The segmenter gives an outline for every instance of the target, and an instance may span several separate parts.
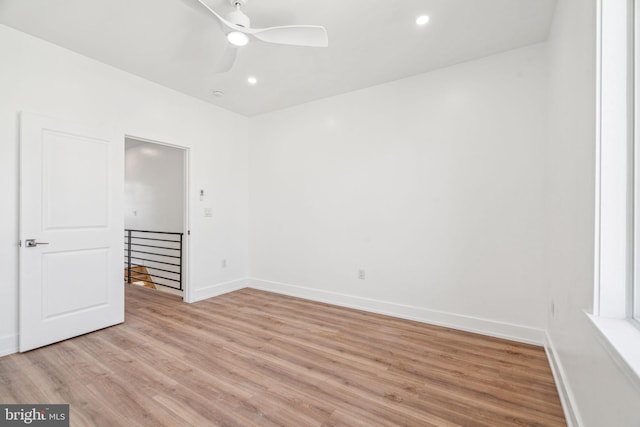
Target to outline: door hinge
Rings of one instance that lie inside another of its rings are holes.
[[[187,230],[187,235],[190,235],[190,230]]]
[[[19,247],[22,247],[22,240],[19,240]]]

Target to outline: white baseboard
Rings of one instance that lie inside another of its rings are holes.
[[[575,400],[566,380],[567,376],[550,337],[548,333],[545,333],[545,349],[549,362],[557,389],[568,427],[579,427],[583,425],[578,413],[574,410],[575,406]]]
[[[393,303],[372,299],[309,288],[253,278],[247,280],[247,287],[336,305],[386,315],[481,334],[541,346],[545,343],[545,330],[457,314],[433,310],[427,308]]]
[[[11,335],[0,337],[0,357],[12,354],[18,352],[19,348],[18,334],[14,335]]]
[[[203,288],[193,290],[190,294],[189,300],[185,300],[185,302],[192,303],[221,295],[227,293],[242,289],[247,287],[247,279],[241,279],[222,283],[221,283]]]

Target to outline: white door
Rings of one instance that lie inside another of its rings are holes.
[[[69,124],[38,115],[22,113],[21,118],[20,189],[20,351],[25,351],[113,325],[124,321],[123,247],[123,139],[118,140],[112,133]]]

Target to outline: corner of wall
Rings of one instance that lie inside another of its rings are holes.
[[[576,408],[575,398],[570,387],[567,375],[560,359],[554,346],[548,331],[546,331],[544,347],[552,372],[566,420],[569,427],[578,427],[584,425],[581,420]]]
[[[248,287],[248,279],[240,279],[221,283],[194,290],[189,296],[185,295],[184,301],[188,303],[193,303],[228,293]]]

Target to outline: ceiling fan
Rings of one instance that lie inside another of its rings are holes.
[[[301,25],[279,26],[259,29],[250,27],[250,18],[242,12],[242,8],[249,0],[228,0],[234,10],[227,15],[226,19],[216,12],[202,0],[197,0],[218,19],[229,43],[233,45],[226,52],[217,72],[225,72],[230,70],[234,64],[237,52],[237,48],[246,45],[253,38],[263,42],[286,45],[317,47],[328,47],[328,36],[325,28],[321,26]]]

